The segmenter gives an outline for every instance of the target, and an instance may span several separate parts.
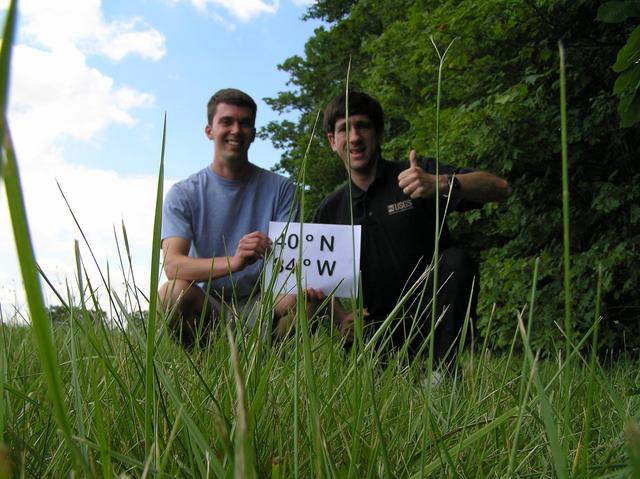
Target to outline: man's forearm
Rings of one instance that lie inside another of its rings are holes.
[[[164,270],[169,280],[179,279],[189,281],[197,281],[202,282],[206,281],[210,278],[214,279],[225,276],[233,272],[238,271],[237,261],[232,256],[227,256],[212,258],[195,258],[187,256],[179,256],[171,258],[165,258]]]
[[[461,174],[456,176],[460,186],[459,190],[452,192],[454,196],[458,196],[464,199],[478,203],[495,202],[500,202],[505,200],[512,194],[512,189],[507,181],[493,174],[479,171]]]

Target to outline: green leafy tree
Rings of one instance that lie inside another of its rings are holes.
[[[445,66],[441,116],[441,161],[492,171],[509,179],[516,193],[503,205],[487,205],[481,210],[449,218],[457,239],[481,260],[480,330],[487,335],[487,319],[494,303],[497,307],[489,339],[500,348],[510,343],[517,314],[527,302],[535,257],[542,259],[533,329],[535,346],[549,346],[563,341],[559,328],[563,317],[562,280],[562,229],[558,43],[561,39],[567,52],[567,67],[572,267],[574,299],[574,330],[584,333],[593,321],[597,265],[603,264],[606,318],[603,330],[603,348],[640,345],[638,285],[640,277],[635,265],[640,264],[640,170],[637,156],[640,146],[638,129],[618,127],[611,60],[626,41],[626,32],[613,24],[596,21],[598,2],[583,0],[462,0],[376,1],[362,0],[352,2],[318,1],[307,15],[327,22],[305,45],[305,56],[288,58],[279,68],[289,73],[292,89],[268,101],[279,111],[299,110],[301,122],[273,122],[262,132],[284,151],[279,167],[295,175],[308,143],[316,114],[336,92],[344,89],[347,66],[351,58],[351,87],[367,90],[382,101],[386,116],[384,158],[406,159],[411,147],[423,155],[435,155],[435,108],[438,60],[430,38],[443,48],[455,39]],[[313,139],[307,175],[309,209],[344,179],[344,168],[329,149],[323,134]]]
[[[54,324],[59,325],[68,324],[72,318],[78,319],[79,318],[88,318],[92,323],[97,323],[104,320],[106,316],[106,312],[100,309],[84,310],[81,308],[74,308],[70,309],[66,306],[62,305],[51,305],[47,310],[50,320]]]
[[[70,314],[69,310],[65,307],[61,305],[55,305],[48,308],[48,312],[50,319],[53,324],[62,324],[67,323],[70,319]]]
[[[620,117],[620,126],[625,127],[630,127],[640,122],[640,25],[636,25],[631,33],[627,42],[618,52],[616,61],[612,68],[619,75],[615,82],[613,91],[620,99],[618,110]],[[627,23],[628,18],[640,18],[640,1],[611,1],[599,6],[597,19],[604,22],[613,23]]]

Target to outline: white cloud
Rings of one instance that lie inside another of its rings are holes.
[[[154,60],[159,60],[166,52],[164,35],[152,28],[147,28],[142,19],[136,17],[125,21],[106,22],[101,11],[101,0],[26,0],[20,4],[20,11],[23,22],[23,33],[33,42],[52,50],[76,48],[84,53],[93,54],[102,54],[117,61],[130,54],[136,54]]]
[[[136,20],[122,25],[122,31],[116,34],[110,35],[99,44],[99,50],[117,62],[129,54],[136,53],[143,57],[154,60],[158,60],[163,57],[166,52],[164,44],[164,36],[156,30],[138,31],[133,30],[140,21]]]
[[[21,179],[28,213],[32,239],[38,263],[62,295],[66,298],[65,283],[68,279],[73,283],[75,277],[74,240],[80,240],[83,261],[95,286],[104,291],[98,272],[57,186],[58,181],[105,275],[109,264],[112,284],[115,290],[122,291],[124,281],[121,273],[114,234],[114,227],[119,238],[121,250],[125,254],[121,225],[124,223],[133,257],[133,269],[136,274],[138,284],[144,289],[148,287],[151,244],[157,178],[150,176],[125,177],[113,171],[90,169],[82,166],[66,164],[60,159],[47,158],[46,162],[57,165],[52,169],[29,170]],[[7,258],[15,255],[11,234],[5,234],[0,241],[0,253],[4,259],[0,276],[0,302],[5,305],[24,300],[22,293],[16,286],[17,265],[12,275],[7,272]],[[5,197],[0,200],[0,224],[9,225]],[[53,299],[53,294],[47,289],[47,296]],[[79,297],[76,290],[74,296]]]
[[[206,11],[209,6],[218,9],[223,9],[237,19],[243,22],[247,22],[260,15],[265,14],[275,14],[279,7],[279,0],[273,0],[269,2],[262,0],[190,0],[192,5],[199,10]]]
[[[125,86],[115,86],[112,78],[87,65],[85,56],[76,49],[70,47],[49,51],[37,49],[26,45],[19,45],[14,48],[12,71],[11,106],[11,120],[17,144],[21,147],[21,156],[27,161],[49,150],[60,140],[66,137],[82,140],[89,140],[112,123],[133,125],[136,121],[129,111],[133,108],[148,106],[153,103],[153,97]]]
[[[149,284],[149,262],[156,179],[150,176],[127,177],[114,171],[94,169],[66,162],[64,156],[64,140],[70,138],[81,141],[92,141],[112,124],[135,125],[137,121],[132,110],[152,105],[153,96],[121,84],[89,64],[87,55],[104,55],[117,61],[128,55],[137,55],[154,61],[165,54],[164,37],[137,17],[112,23],[104,20],[100,0],[26,0],[20,3],[21,24],[26,42],[13,48],[9,119],[17,152],[27,211],[37,259],[48,276],[64,294],[66,281],[72,282],[75,275],[73,240],[81,237],[57,189],[55,179],[59,181],[103,269],[109,261],[115,287],[123,282],[115,272],[118,268],[113,230],[114,224],[120,233],[121,220],[127,225],[129,243],[134,256],[134,268],[142,287]],[[0,188],[0,252],[0,306],[6,316],[12,305],[21,304],[23,299],[4,190]],[[94,282],[98,278],[86,248],[83,257]]]

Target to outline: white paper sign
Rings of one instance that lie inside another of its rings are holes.
[[[266,274],[266,285],[270,284],[272,276],[276,276],[274,294],[284,294],[295,293],[296,285],[296,269],[302,253],[301,276],[301,284],[303,288],[321,289],[326,296],[332,292],[338,297],[356,297],[354,293],[359,281],[360,259],[361,226],[301,223],[270,222],[268,235],[274,242],[273,250],[265,262]]]

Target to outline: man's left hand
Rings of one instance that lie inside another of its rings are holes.
[[[398,177],[398,183],[404,194],[414,199],[421,198],[430,198],[435,196],[436,192],[436,184],[438,177],[424,171],[417,163],[417,156],[416,151],[412,149],[409,156],[409,168],[401,172]],[[440,184],[440,190],[443,191],[447,184]],[[446,176],[440,176],[441,180],[446,181]]]

